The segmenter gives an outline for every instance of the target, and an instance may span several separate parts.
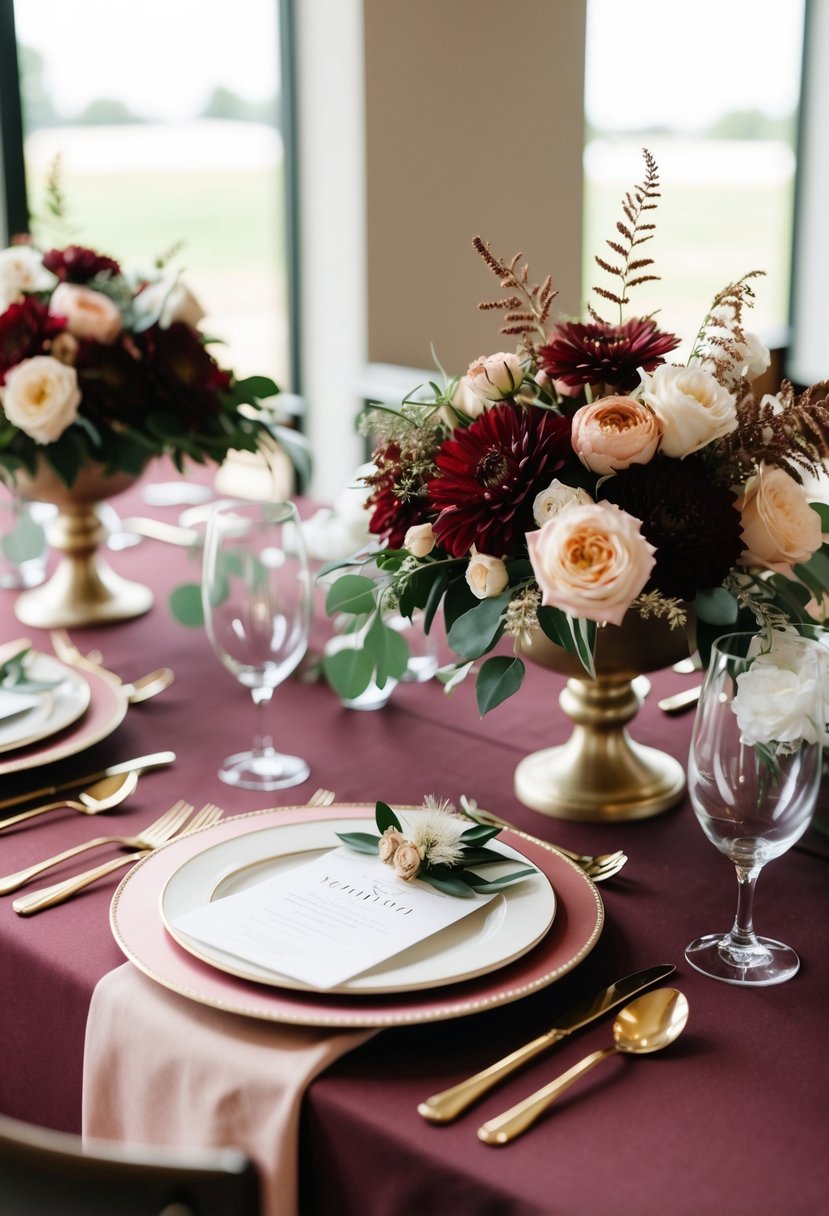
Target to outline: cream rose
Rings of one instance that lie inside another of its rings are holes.
[[[632,464],[646,464],[652,459],[659,444],[661,427],[654,413],[644,404],[628,396],[610,396],[578,409],[572,419],[571,441],[574,450],[584,465],[596,474],[605,475],[627,468]]]
[[[75,369],[50,356],[40,355],[21,361],[6,374],[5,386],[2,392],[2,403],[7,419],[38,443],[45,444],[56,440],[77,417],[81,396]]]
[[[386,829],[379,839],[378,850],[380,860],[386,864],[392,864],[395,855],[399,847],[405,840],[401,832],[391,827]]]
[[[645,586],[655,562],[655,549],[641,534],[640,521],[612,504],[603,502],[590,506],[574,506],[558,513],[537,531],[527,535],[530,559],[542,596],[542,604],[557,607],[575,616],[620,625],[627,609]]]
[[[436,542],[432,524],[428,522],[411,526],[407,531],[404,538],[403,547],[409,551],[415,558],[422,558],[426,556],[434,549]]]
[[[475,395],[487,402],[495,402],[512,396],[521,386],[524,376],[520,361],[516,354],[508,352],[500,352],[492,355],[480,357],[471,364],[464,379]]]
[[[41,254],[30,245],[20,244],[0,251],[0,312],[4,312],[12,303],[19,301],[26,292],[49,291],[57,281],[54,275],[43,266]]]
[[[594,501],[585,490],[568,486],[555,478],[549,486],[535,497],[533,504],[533,513],[535,521],[540,527],[564,508],[576,505],[591,505]]]
[[[453,407],[470,419],[476,419],[488,408],[493,404],[478,395],[468,377],[464,376],[459,380],[452,399]],[[447,416],[446,421],[452,426],[456,425],[457,419]],[[444,410],[444,415],[448,415],[452,411]]]
[[[475,596],[480,599],[492,598],[501,594],[508,585],[509,578],[505,564],[501,559],[490,555],[473,552],[468,563],[465,574],[466,581]]]
[[[757,473],[748,480],[743,496],[736,504],[742,515],[742,533],[745,549],[738,561],[743,566],[761,566],[790,576],[793,564],[805,563],[822,544],[820,516],[810,506],[805,488],[781,469],[761,464]]]
[[[162,279],[148,285],[136,296],[135,305],[141,315],[156,319],[161,328],[168,328],[176,322],[182,322],[194,329],[204,317],[205,313],[199,302],[189,289],[180,279]]]
[[[716,439],[728,434],[737,427],[735,397],[721,385],[710,372],[700,367],[678,367],[662,363],[646,381],[642,399],[651,407],[661,426],[663,433],[661,447],[665,455],[681,458],[704,447]]]
[[[115,303],[104,294],[85,287],[64,282],[58,284],[52,295],[49,310],[52,315],[65,317],[68,331],[77,338],[93,340],[105,345],[112,344],[120,333],[123,325],[121,314]]]
[[[407,839],[403,839],[394,852],[392,862],[397,876],[407,881],[416,877],[420,869],[423,858],[419,847]]]

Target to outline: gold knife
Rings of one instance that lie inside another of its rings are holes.
[[[575,1007],[561,1017],[553,1028],[472,1077],[438,1094],[434,1095],[418,1105],[418,1113],[430,1122],[449,1123],[497,1083],[534,1057],[574,1032],[614,1009],[642,990],[664,979],[675,971],[674,965],[657,965],[622,978]]]
[[[114,776],[133,771],[142,772],[175,762],[176,756],[173,751],[165,751],[118,763],[96,773],[80,776],[56,785],[51,785],[0,800],[0,810],[4,810],[30,801],[52,796]],[[0,819],[0,827],[5,826]]]
[[[667,714],[678,714],[695,707],[699,699],[701,691],[701,686],[694,686],[676,694],[664,698],[658,702],[658,709]]]

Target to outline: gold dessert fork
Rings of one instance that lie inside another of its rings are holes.
[[[138,852],[110,861],[72,878],[15,900],[12,907],[20,915],[29,915],[63,902],[99,879],[139,860],[155,850],[146,848]],[[222,810],[213,804],[208,803],[188,822],[169,838],[176,839],[217,822],[223,814]],[[185,804],[193,811],[191,804]],[[167,843],[166,839],[159,844]]]

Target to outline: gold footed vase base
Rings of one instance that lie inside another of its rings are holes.
[[[103,543],[106,533],[93,503],[63,504],[48,531],[49,542],[61,555],[55,570],[47,582],[20,595],[15,602],[15,615],[24,625],[46,629],[82,627],[125,620],[144,614],[153,606],[153,594],[146,586],[126,579],[115,573],[97,553],[99,545]]]
[[[622,822],[653,817],[680,802],[687,782],[683,766],[669,755],[631,740],[625,727],[638,711],[639,699],[629,678],[599,677],[596,681],[571,677],[560,697],[561,706],[575,725],[567,743],[531,754],[517,765],[514,782],[515,794],[522,803],[543,814],[572,821],[595,822]]]

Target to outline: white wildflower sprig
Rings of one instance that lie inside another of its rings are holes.
[[[485,847],[500,831],[499,827],[476,824],[470,828],[449,801],[430,795],[424,799],[422,811],[407,834],[392,808],[378,800],[375,810],[375,821],[381,836],[358,832],[338,833],[338,837],[353,850],[371,855],[379,855],[381,861],[393,867],[396,875],[404,881],[420,879],[445,894],[469,898],[476,893],[491,893],[536,872],[533,867],[525,867],[490,880],[482,877],[471,868],[506,861],[504,854]]]

